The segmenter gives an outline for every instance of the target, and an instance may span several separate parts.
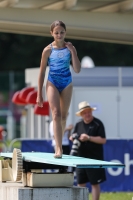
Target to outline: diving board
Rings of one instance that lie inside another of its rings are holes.
[[[54,158],[54,154],[52,153],[33,152],[28,152],[26,153],[22,153],[22,157],[23,161],[28,162],[33,162],[49,164],[53,165],[57,165],[80,168],[113,168],[124,167],[125,165],[121,163],[110,162],[108,161],[104,161],[92,159],[81,157],[74,156],[68,155],[64,155],[64,153],[61,159]],[[12,158],[13,154],[14,153],[0,153],[0,156],[3,157]]]
[[[0,160],[0,182],[7,181],[11,181],[16,182],[20,181],[22,182],[24,186],[35,187],[58,187],[62,186],[66,187],[73,186],[74,174],[73,172],[67,172],[66,168],[68,167],[83,168],[113,168],[124,167],[125,165],[121,163],[118,163],[98,160],[81,157],[66,155],[63,154],[62,158],[54,158],[54,154],[52,153],[34,152],[30,152],[22,153],[20,149],[14,149],[12,153],[0,153],[0,157],[4,157],[4,160]],[[58,169],[58,173],[46,173],[42,172],[43,170],[44,169]]]

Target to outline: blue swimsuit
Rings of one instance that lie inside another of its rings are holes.
[[[70,66],[71,54],[67,47],[59,49],[57,49],[53,48],[52,43],[51,45],[51,53],[48,59],[48,64],[50,68],[49,72],[48,79],[57,89],[60,92],[69,85],[72,81],[71,73],[70,70]]]

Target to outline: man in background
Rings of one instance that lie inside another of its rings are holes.
[[[74,142],[73,143],[71,151],[71,155],[73,155],[92,159],[103,160],[103,144],[107,143],[106,142],[106,139],[104,126],[102,122],[98,119],[94,117],[93,118],[92,111],[96,109],[92,107],[91,107],[88,102],[84,101],[84,102],[79,103],[79,111],[75,114],[83,119],[81,121],[76,124],[72,136],[70,136],[70,140]],[[90,168],[86,169],[76,168],[76,173],[78,186],[83,187],[85,187],[87,182],[90,182],[92,189],[92,200],[99,200],[100,196],[100,183],[104,182],[106,180],[105,169],[101,168]]]

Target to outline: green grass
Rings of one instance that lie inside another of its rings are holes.
[[[133,194],[133,192],[119,192],[113,193],[109,192],[111,193],[101,193],[100,198],[100,200],[132,200]],[[92,200],[92,196],[90,192],[89,199],[90,200]]]

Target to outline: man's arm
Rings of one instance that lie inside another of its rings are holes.
[[[105,129],[103,124],[100,120],[99,124],[99,128],[97,129],[96,130],[96,135],[98,136],[92,136],[85,134],[87,133],[82,133],[79,138],[79,140],[83,142],[88,141],[99,144],[105,144],[106,142],[106,140]]]
[[[68,126],[65,128],[65,131],[71,131],[72,130],[74,126],[72,124]]]
[[[99,144],[105,144],[106,142],[106,138],[103,138],[99,136],[90,136],[84,133],[80,135],[79,140],[82,142],[88,141],[93,142]]]

